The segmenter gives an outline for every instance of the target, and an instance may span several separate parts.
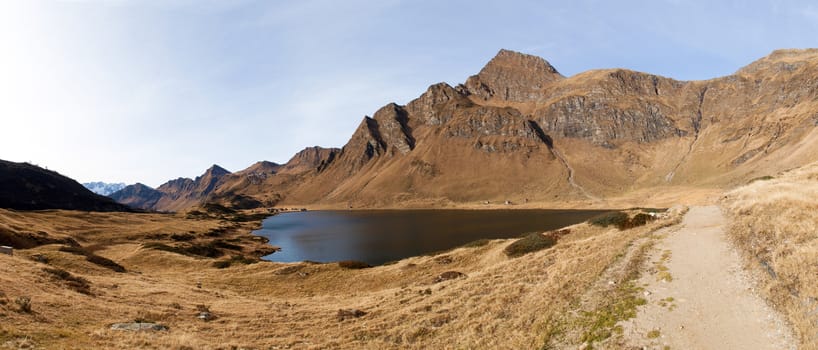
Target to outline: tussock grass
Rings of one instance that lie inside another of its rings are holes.
[[[0,217],[13,216],[19,226],[50,223],[90,246],[105,247],[97,252],[122,263],[138,273],[114,274],[82,270],[87,264],[75,257],[55,252],[56,247],[48,246],[21,252],[20,256],[42,253],[52,257],[51,266],[79,273],[93,283],[94,299],[65,289],[65,283],[43,283],[42,265],[27,258],[0,256],[0,284],[9,296],[30,295],[36,302],[34,316],[7,311],[8,322],[0,322],[0,333],[12,332],[8,339],[28,338],[43,348],[138,348],[161,349],[257,348],[418,349],[532,349],[541,347],[550,321],[577,310],[577,300],[599,300],[588,311],[597,310],[610,300],[593,288],[602,275],[640,237],[666,223],[662,221],[622,232],[584,224],[576,225],[550,249],[509,259],[503,250],[515,240],[490,240],[478,248],[456,248],[441,256],[420,256],[404,259],[392,265],[348,270],[335,264],[289,263],[262,263],[227,269],[212,268],[213,260],[141,247],[154,243],[177,248],[207,240],[205,233],[214,229],[223,230],[218,239],[244,246],[244,252],[252,251],[253,240],[229,241],[235,237],[245,237],[223,222],[153,214],[109,214],[103,217],[85,213],[7,213],[0,209]],[[172,327],[172,332],[125,333],[109,330],[110,324],[137,318],[157,320]],[[147,240],[149,234],[194,231],[197,238],[191,241]],[[208,305],[218,312],[218,321],[205,323],[197,317],[196,304]],[[337,311],[351,309],[366,312],[366,316],[338,321]],[[435,277],[452,270],[465,275],[436,284]],[[567,348],[577,348],[579,338],[566,338]],[[566,334],[579,333],[568,327]]]
[[[479,239],[467,243],[461,246],[461,247],[466,248],[474,248],[486,246],[492,240],[486,239]]]
[[[784,313],[799,335],[801,349],[818,349],[818,314],[808,314],[818,307],[818,214],[818,162],[776,177],[753,182],[730,192],[722,199],[722,206],[730,219],[729,236],[743,252],[749,266],[761,280],[763,293],[775,308]]]
[[[17,307],[18,312],[26,313],[30,313],[32,312],[31,303],[31,298],[27,296],[20,296],[15,299],[15,303]]]

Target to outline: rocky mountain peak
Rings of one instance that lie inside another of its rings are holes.
[[[491,72],[491,71],[505,66],[520,67],[531,71],[554,79],[562,76],[559,73],[551,64],[541,57],[522,53],[505,49],[501,49],[487,64],[480,72]]]
[[[487,64],[477,75],[471,77],[466,81],[465,86],[469,93],[480,97],[486,100],[496,98],[506,101],[517,102],[524,102],[535,101],[542,97],[541,90],[551,83],[564,78],[552,65],[542,58],[513,51],[502,49]]]
[[[138,208],[151,210],[156,203],[161,199],[162,193],[152,188],[141,183],[137,183],[132,185],[127,186],[120,190],[111,194],[110,197],[121,204],[125,204],[134,208]]]
[[[260,161],[255,163],[249,167],[237,173],[238,174],[248,174],[269,173],[274,173],[282,166],[276,163],[268,161]]]
[[[320,169],[326,166],[335,159],[336,156],[340,149],[334,148],[325,148],[317,146],[308,147],[295,154],[284,166],[285,169],[291,172],[297,172]]]
[[[808,49],[784,49],[776,50],[764,57],[740,69],[736,74],[750,74],[774,75],[784,73],[792,73],[808,65],[814,65],[818,64],[818,49],[814,48]]]
[[[215,164],[208,168],[204,175],[212,175],[210,176],[218,177],[230,174],[231,172],[223,168],[218,165]]]

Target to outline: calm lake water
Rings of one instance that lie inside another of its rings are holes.
[[[316,211],[284,213],[264,219],[262,229],[254,231],[254,234],[269,238],[271,245],[278,246],[283,250],[264,257],[267,261],[294,262],[308,260],[326,262],[346,260],[359,260],[375,265],[404,258],[453,248],[480,239],[514,238],[528,232],[551,230],[584,221],[606,211],[572,210],[373,210],[369,211]]]

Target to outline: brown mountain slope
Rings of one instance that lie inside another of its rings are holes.
[[[92,211],[131,211],[128,207],[117,203],[109,198],[95,194],[77,182],[58,173],[25,163],[17,163],[0,160],[0,208],[25,210],[60,209]]]
[[[728,76],[705,81],[683,81],[622,69],[593,70],[565,78],[543,58],[502,50],[476,75],[454,88],[445,83],[432,85],[421,96],[405,105],[389,104],[363,119],[343,149],[307,148],[284,165],[257,165],[235,174],[223,174],[203,180],[177,179],[159,188],[164,194],[153,209],[181,210],[208,200],[229,204],[249,198],[257,206],[313,204],[328,207],[379,207],[471,205],[487,201],[533,202],[546,206],[568,203],[605,205],[609,199],[688,191],[692,188],[721,189],[818,160],[818,59],[818,50],[778,50]]]
[[[248,209],[264,206],[274,206],[283,197],[283,190],[292,187],[304,177],[315,174],[332,162],[339,150],[330,148],[310,147],[299,152],[283,165],[265,161],[258,162],[243,170],[231,173],[215,164],[203,174],[195,179],[181,178],[169,181],[155,190],[141,184],[131,185],[111,195],[117,202],[139,208],[160,211],[182,211],[208,202],[212,202],[244,209]]]
[[[135,183],[137,184],[129,185],[120,190],[109,195],[113,199],[119,203],[127,205],[134,208],[148,209],[152,209],[162,196],[162,193],[150,187],[140,183]]]
[[[221,180],[231,173],[217,165],[214,165],[202,175],[194,179],[182,178],[170,181],[158,187],[157,191],[163,193],[162,197],[158,200],[153,209],[165,211],[177,211],[197,204],[213,192]]]
[[[275,206],[283,197],[288,189],[296,186],[307,178],[312,177],[334,160],[339,150],[332,148],[309,147],[295,154],[287,163],[273,167],[267,167],[263,170],[253,170],[259,163],[244,170],[225,177],[219,184],[211,196],[203,201],[218,202],[222,204],[233,206],[238,202],[243,202],[245,207],[264,206],[268,207]],[[247,205],[248,201],[254,201],[255,205]]]
[[[622,69],[596,70],[565,78],[542,58],[501,50],[478,75],[469,78],[464,85],[453,87],[443,83],[431,86],[422,96],[404,106],[390,104],[365,118],[334,161],[309,180],[287,191],[284,203],[315,203],[333,205],[393,206],[415,201],[422,203],[457,203],[492,200],[554,202],[568,200],[597,200],[626,194],[634,190],[672,186],[725,187],[745,182],[749,178],[770,174],[818,159],[815,127],[818,120],[818,50],[784,50],[775,52],[729,76],[705,81],[681,81]]]

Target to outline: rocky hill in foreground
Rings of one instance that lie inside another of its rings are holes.
[[[257,200],[259,204],[315,204],[343,207],[348,205],[374,207],[449,205],[506,200],[547,204],[574,201],[595,203],[637,191],[666,191],[690,188],[724,188],[818,160],[818,132],[818,49],[776,51],[728,76],[704,81],[684,81],[623,69],[592,70],[566,78],[544,59],[503,49],[476,75],[457,87],[442,83],[432,85],[421,96],[405,105],[390,103],[364,119],[342,150],[323,150],[320,156],[296,158],[310,160],[293,175],[280,176],[289,166],[267,171],[263,179],[226,173],[210,190],[223,196],[241,195]],[[165,191],[172,200],[158,205],[164,209],[179,210],[191,205],[187,192],[199,187],[187,183],[173,185]]]
[[[106,197],[95,194],[76,181],[52,171],[27,163],[17,163],[0,160],[0,208],[23,210],[61,209],[92,211],[130,211],[131,209]]]

